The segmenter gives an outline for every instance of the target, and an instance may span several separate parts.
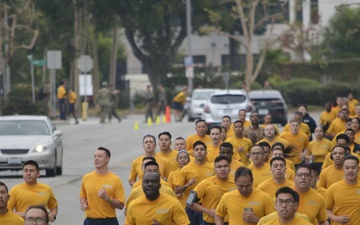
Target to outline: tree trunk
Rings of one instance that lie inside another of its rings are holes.
[[[98,54],[97,43],[97,39],[94,30],[93,25],[90,27],[92,27],[91,34],[90,34],[92,50],[92,56],[94,64],[93,72],[92,76],[93,88],[93,101],[95,102],[97,101],[96,97],[99,89],[99,69]]]
[[[117,29],[116,25],[113,29],[113,36],[112,45],[110,62],[109,77],[109,83],[114,85],[115,88],[116,82],[116,77],[117,59]]]
[[[79,79],[78,81],[79,76],[78,75],[80,74],[78,69],[76,65],[77,65],[77,60],[79,56],[79,12],[77,0],[73,0],[74,8],[74,50],[75,52],[73,62],[74,67],[73,65],[72,75],[71,73],[74,83],[74,90],[80,98],[79,87]],[[79,110],[80,108],[80,101],[77,101],[76,104],[76,106]]]

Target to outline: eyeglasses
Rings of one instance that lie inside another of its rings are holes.
[[[253,152],[249,154],[254,156],[258,155],[263,155],[265,153],[261,152]]]
[[[297,177],[301,177],[310,178],[311,176],[311,174],[307,173],[297,173],[296,175]]]
[[[35,224],[39,225],[43,225],[46,224],[46,220],[42,218],[38,217],[37,218],[27,217],[29,218],[25,218],[25,223],[28,224],[33,224],[35,221]]]
[[[281,206],[285,203],[286,206],[289,206],[293,205],[294,201],[290,199],[286,199],[286,200],[279,199],[278,201],[277,199],[277,204]]]

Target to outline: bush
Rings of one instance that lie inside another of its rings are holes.
[[[1,111],[3,115],[12,115],[16,114],[25,115],[46,115],[48,114],[48,110],[47,103],[43,101],[33,103],[32,100],[31,85],[27,84],[17,84],[16,86],[12,87],[12,91],[9,93],[7,101],[5,101],[5,104],[1,107]]]

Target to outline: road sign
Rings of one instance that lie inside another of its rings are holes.
[[[80,71],[84,73],[90,72],[93,67],[93,61],[91,57],[87,55],[82,55],[77,61],[77,66]]]
[[[193,67],[186,67],[186,69],[185,74],[187,78],[194,78],[194,71]]]
[[[33,64],[36,66],[42,66],[46,64],[46,60],[33,60]]]
[[[62,67],[61,51],[47,51],[47,68],[50,69],[61,69]]]
[[[190,57],[185,57],[184,60],[184,65],[187,67],[192,67],[193,65],[193,60],[192,56],[188,56]]]

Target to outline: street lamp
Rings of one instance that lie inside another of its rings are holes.
[[[32,95],[32,102],[35,103],[35,91],[34,76],[34,70],[33,61],[33,57],[32,55],[28,55],[27,57],[30,62],[31,66],[31,79]]]

